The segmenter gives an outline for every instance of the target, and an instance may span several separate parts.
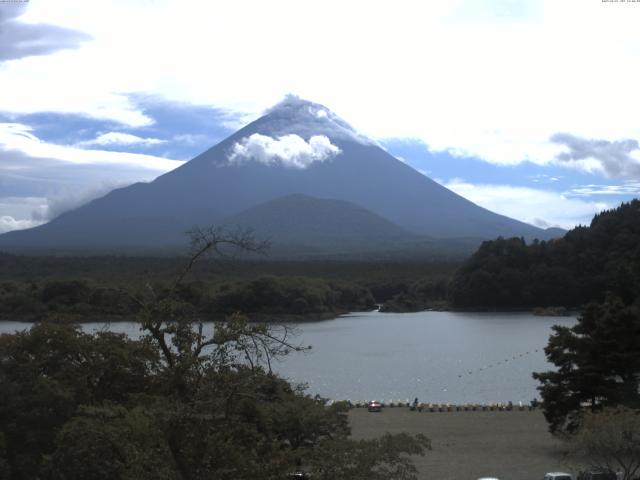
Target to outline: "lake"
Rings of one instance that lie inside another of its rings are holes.
[[[294,324],[298,332],[297,342],[314,347],[307,353],[293,353],[273,367],[283,376],[295,382],[306,382],[310,393],[334,399],[348,399],[355,401],[375,399],[383,401],[412,400],[417,396],[421,402],[444,403],[467,403],[528,402],[538,395],[531,372],[551,369],[543,353],[553,324],[572,326],[576,317],[541,317],[526,313],[486,313],[452,312],[382,313],[376,311],[348,314],[332,320]],[[107,325],[109,329],[135,337],[139,336],[139,326],[131,321]],[[0,322],[0,333],[28,328],[28,324],[17,322]],[[104,323],[90,323],[82,325],[88,332],[106,327]]]

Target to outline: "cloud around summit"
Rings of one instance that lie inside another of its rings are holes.
[[[303,169],[316,162],[323,162],[333,158],[341,152],[340,148],[332,144],[330,139],[323,135],[312,135],[307,142],[301,136],[294,134],[283,135],[275,138],[265,135],[255,133],[234,144],[227,158],[230,165],[240,165],[253,161],[266,165],[279,165],[290,168]]]

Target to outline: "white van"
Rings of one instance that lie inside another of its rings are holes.
[[[562,472],[553,472],[545,474],[544,479],[545,480],[573,480],[573,478],[571,474]]]

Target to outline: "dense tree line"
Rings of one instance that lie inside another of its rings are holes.
[[[288,316],[304,318],[316,316],[333,316],[350,311],[371,309],[375,307],[375,302],[369,289],[349,282],[297,277],[261,276],[250,281],[226,282],[214,284],[193,280],[180,284],[175,293],[200,313],[214,319],[241,310],[254,319],[276,319]],[[0,282],[0,318],[20,320],[52,319],[61,318],[84,320],[99,318],[131,318],[139,312],[139,305],[132,300],[140,288],[131,286],[120,288],[101,285],[92,281],[55,279],[42,281],[18,282]],[[155,282],[150,285],[157,291],[167,290],[171,283]]]
[[[269,315],[290,314],[299,315],[319,313],[331,313],[367,310],[375,307],[375,301],[370,291],[366,288],[344,282],[328,281],[303,277],[286,278],[271,276],[263,276],[248,282],[240,282],[234,285],[224,284],[219,286],[212,298],[208,307],[212,313],[219,312],[228,314],[237,311],[242,311],[249,314],[260,313]]]
[[[352,260],[321,259],[289,260],[273,259],[267,254],[258,260],[243,259],[205,258],[194,265],[190,273],[193,278],[208,284],[235,281],[248,281],[260,276],[269,275],[281,277],[303,277],[318,278],[330,281],[341,281],[363,285],[370,289],[379,302],[385,301],[392,296],[406,289],[409,284],[426,277],[449,278],[460,265],[460,261],[412,259],[402,260],[382,259]],[[0,283],[4,281],[17,282],[60,280],[83,280],[106,286],[117,287],[136,286],[152,272],[154,282],[171,282],[188,257],[182,256],[166,257],[116,256],[37,256],[17,255],[0,252]]]
[[[640,289],[640,201],[634,200],[615,209],[600,213],[594,217],[589,227],[577,227],[570,231],[562,238],[544,242],[535,241],[530,244],[519,238],[503,239],[484,242],[475,254],[457,271],[450,287],[450,297],[452,305],[459,308],[510,308],[560,306],[575,308],[592,301],[602,302],[608,292],[617,295],[627,303],[638,296]]]
[[[381,311],[390,312],[416,312],[431,309],[442,309],[448,307],[448,288],[449,282],[448,278],[432,278],[428,277],[409,284],[405,289],[394,295],[382,305]]]
[[[453,262],[356,261],[273,261],[266,258],[260,261],[250,260],[203,259],[193,266],[188,277],[181,284],[181,294],[205,315],[220,316],[236,310],[246,311],[246,305],[238,303],[243,299],[253,305],[251,316],[255,319],[267,319],[274,316],[297,318],[326,318],[347,311],[372,309],[375,304],[386,304],[387,311],[415,311],[440,306],[447,297],[446,288],[458,264]],[[158,290],[167,289],[185,261],[185,257],[127,257],[111,256],[89,257],[39,257],[4,254],[0,252],[0,319],[21,320],[73,318],[80,320],[130,318],[136,314],[138,306],[130,301],[130,294],[137,294],[143,281]],[[266,299],[267,291],[275,294],[274,300]],[[257,302],[260,297],[268,302]]]

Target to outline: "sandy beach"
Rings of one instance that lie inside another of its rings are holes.
[[[563,446],[548,433],[547,426],[541,411],[499,411],[423,412],[411,411],[407,408],[386,408],[380,413],[370,413],[364,408],[357,408],[349,412],[353,438],[371,438],[386,433],[423,433],[432,441],[432,449],[423,457],[416,457],[415,462],[420,472],[419,479],[458,480],[474,480],[484,476],[494,476],[502,480],[541,480],[546,472],[559,471],[575,473],[575,467],[565,458]]]

